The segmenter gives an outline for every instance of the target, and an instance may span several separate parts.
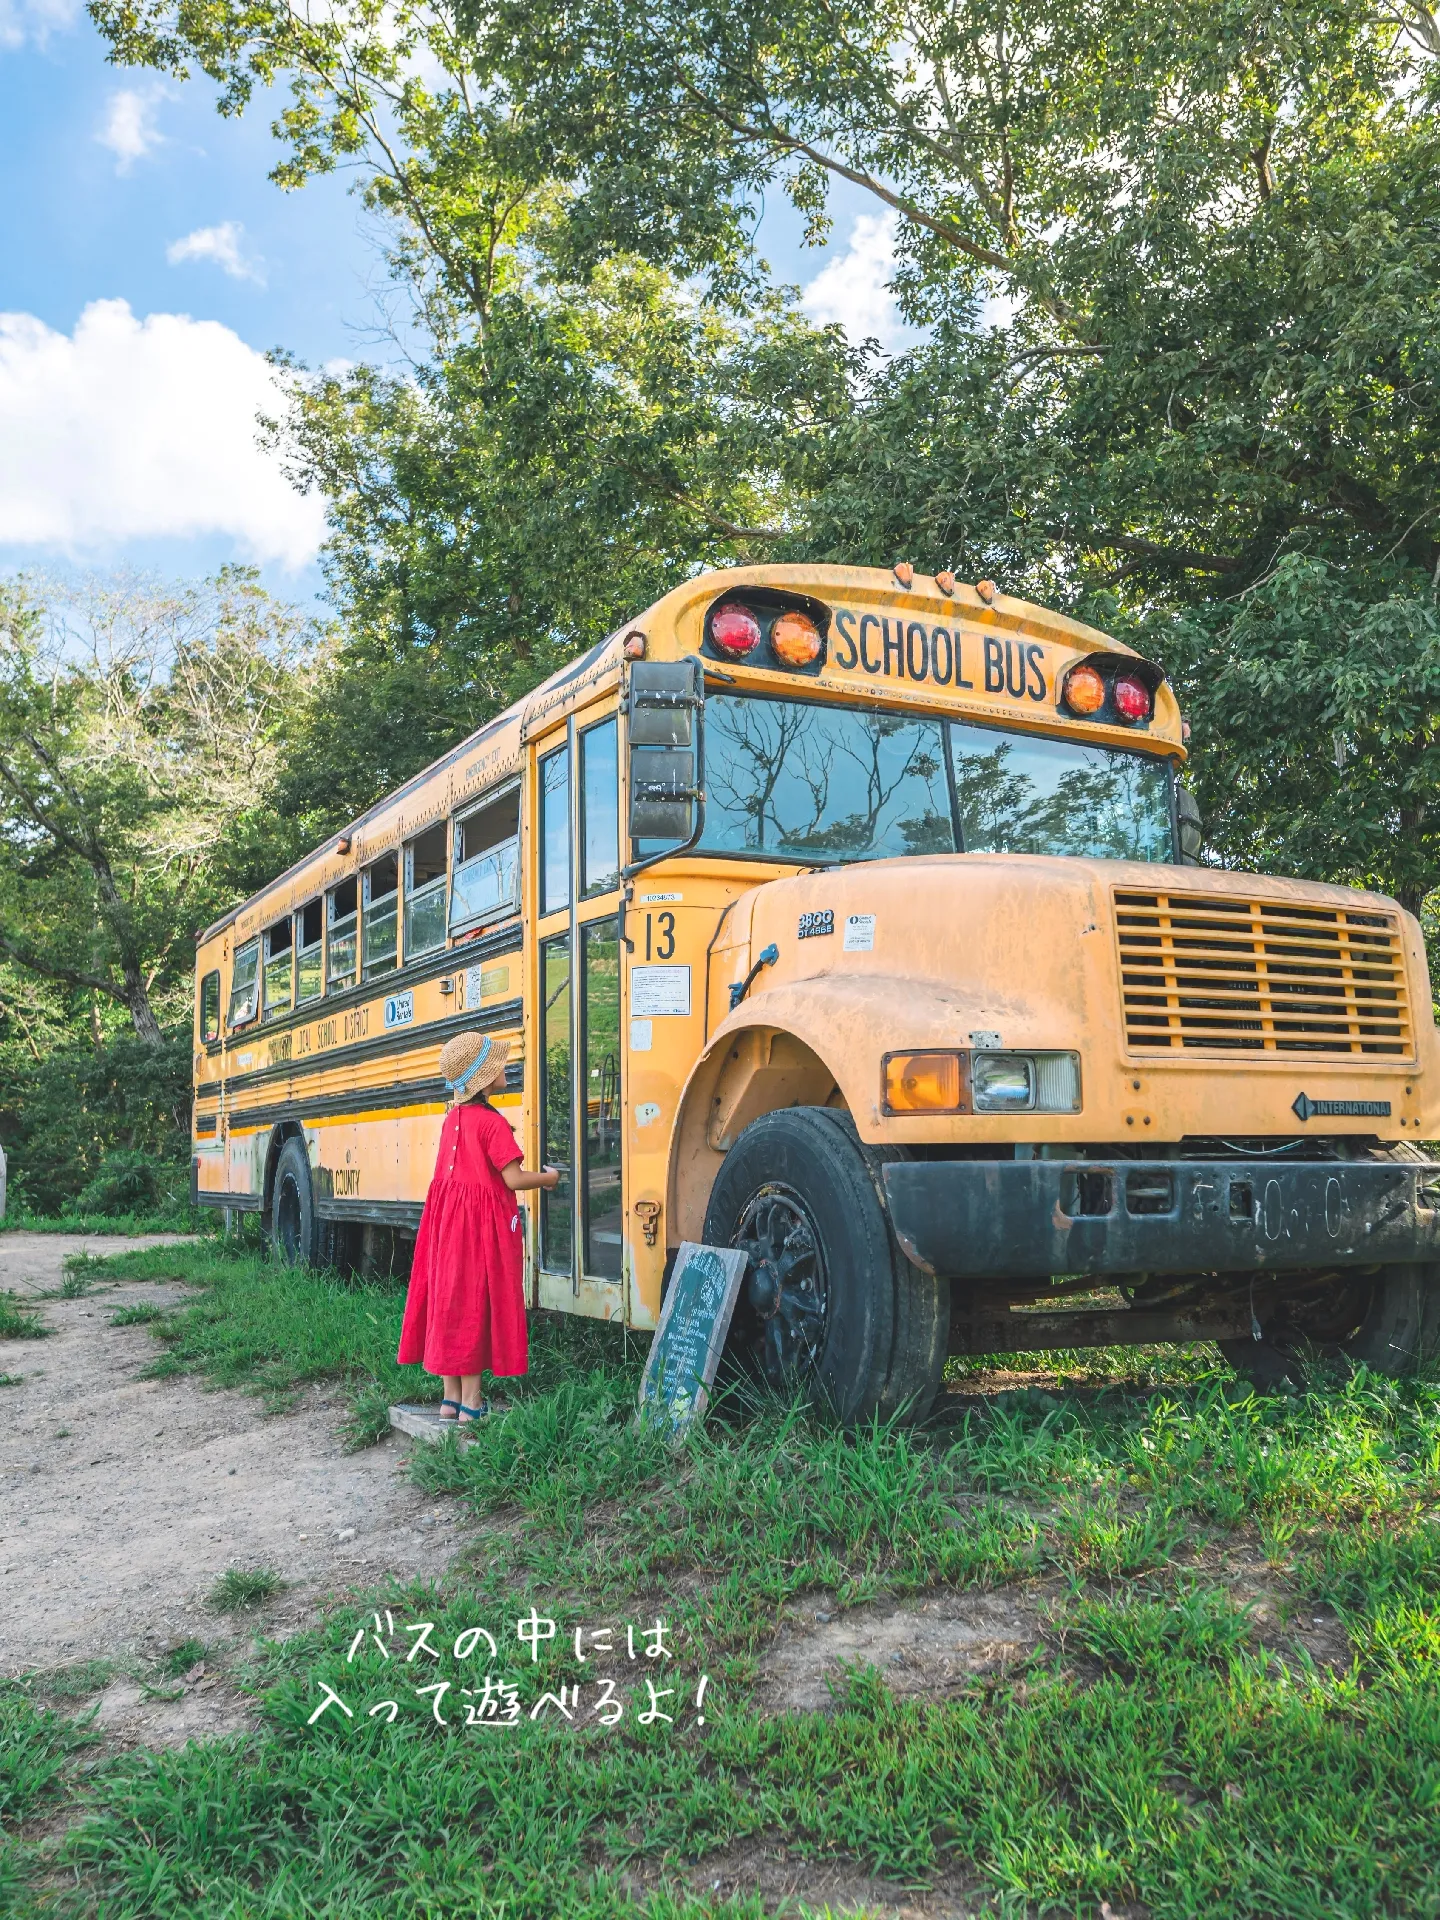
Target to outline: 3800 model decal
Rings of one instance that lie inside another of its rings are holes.
[[[870,676],[893,678],[973,690],[978,682],[966,672],[979,675],[985,692],[1040,704],[1048,700],[1043,648],[1039,643],[993,636],[975,637],[947,627],[840,608],[834,614],[835,640],[831,662],[843,670],[859,670]],[[977,651],[980,659],[966,657]]]

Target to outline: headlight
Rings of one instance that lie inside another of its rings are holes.
[[[1028,1110],[1034,1105],[1035,1083],[1034,1064],[1029,1056],[1020,1054],[977,1054],[972,1061],[973,1104],[976,1111],[1005,1111]]]
[[[1010,1112],[1029,1111],[1063,1113],[1080,1111],[1079,1055],[1073,1052],[1039,1053],[976,1053],[972,1060],[973,1107],[976,1112]]]

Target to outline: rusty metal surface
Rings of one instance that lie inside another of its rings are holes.
[[[1051,1275],[1287,1271],[1440,1258],[1440,1214],[1432,1203],[1440,1194],[1440,1166],[1428,1163],[1233,1161],[1121,1161],[911,1161],[886,1164],[883,1177],[895,1230],[908,1256],[925,1270],[954,1277],[1032,1279]]]

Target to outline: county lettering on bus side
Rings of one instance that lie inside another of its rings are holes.
[[[1042,704],[1049,698],[1043,645],[997,635],[974,635],[946,626],[841,608],[835,611],[831,664],[846,672],[857,671],[873,678],[899,679],[1003,696],[1013,701]]]

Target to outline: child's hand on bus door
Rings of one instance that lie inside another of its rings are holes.
[[[538,1176],[540,1185],[548,1190],[553,1189],[558,1186],[561,1176],[560,1170],[553,1166],[545,1165]]]

